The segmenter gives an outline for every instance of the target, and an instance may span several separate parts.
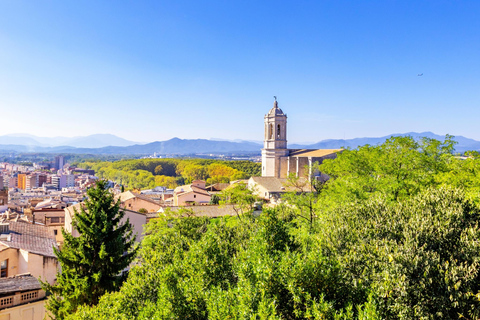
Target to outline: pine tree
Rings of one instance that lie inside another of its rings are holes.
[[[43,287],[50,295],[47,304],[47,308],[56,319],[62,319],[66,316],[75,312],[80,305],[94,305],[98,303],[100,297],[107,292],[118,290],[126,276],[122,272],[132,261],[136,254],[135,238],[132,234],[132,227],[128,220],[124,224],[120,223],[125,213],[120,208],[120,201],[115,201],[113,194],[108,190],[107,181],[100,180],[91,188],[87,192],[88,199],[80,206],[80,211],[75,210],[75,215],[73,221],[73,227],[81,234],[78,238],[62,230],[64,238],[64,247],[60,250],[54,250],[61,267],[61,272],[57,276],[57,282],[54,286],[44,282]]]

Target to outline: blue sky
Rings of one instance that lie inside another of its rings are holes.
[[[193,1],[48,1],[0,0],[0,135],[23,132],[43,136],[74,136],[98,133],[112,133],[127,139],[147,142],[175,137],[263,140],[263,116],[272,107],[274,94],[278,97],[280,106],[288,116],[288,138],[290,142],[318,141],[331,138],[375,137],[395,133],[431,131],[440,134],[461,135],[480,140],[479,120],[480,116],[480,1],[474,1]]]

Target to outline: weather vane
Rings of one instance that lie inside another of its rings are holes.
[[[274,97],[275,101],[277,101],[277,97],[275,95]]]

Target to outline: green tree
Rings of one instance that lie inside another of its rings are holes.
[[[154,172],[155,175],[162,175],[163,169],[162,165],[159,165],[155,167]]]
[[[122,225],[121,221],[125,214],[120,208],[120,201],[114,201],[114,196],[108,191],[106,180],[99,180],[94,187],[90,188],[87,192],[88,199],[82,205],[79,212],[75,211],[73,226],[79,232],[80,236],[76,237],[62,230],[65,241],[62,250],[54,250],[61,266],[61,272],[57,276],[57,282],[54,286],[44,282],[43,287],[50,295],[47,304],[47,308],[56,319],[63,319],[68,315],[75,312],[80,305],[93,305],[97,304],[101,296],[108,292],[114,291],[119,289],[125,277],[122,272],[132,261],[136,255],[137,249],[134,243],[135,238],[132,234],[132,227],[128,220]]]

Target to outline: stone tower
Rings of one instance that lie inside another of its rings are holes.
[[[278,109],[278,103],[275,96],[273,108],[265,115],[264,120],[265,128],[264,147],[262,150],[262,176],[267,177],[280,177],[280,158],[283,157],[288,156],[289,152],[287,148],[287,130],[286,132],[287,117],[279,107]]]

